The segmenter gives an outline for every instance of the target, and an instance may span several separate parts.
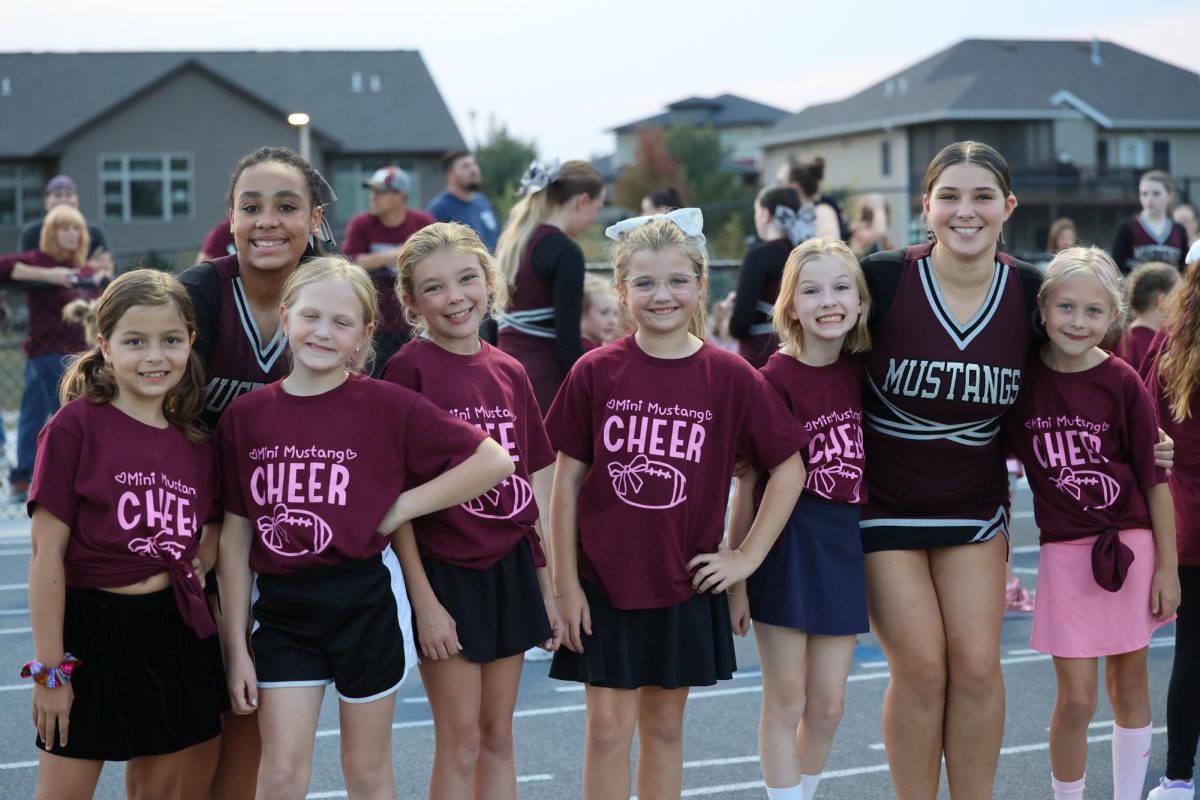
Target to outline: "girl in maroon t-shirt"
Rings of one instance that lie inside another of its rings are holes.
[[[1164,472],[1155,467],[1156,415],[1152,401],[1132,367],[1097,347],[1121,312],[1120,277],[1112,258],[1097,248],[1075,247],[1059,252],[1049,266],[1038,294],[1038,307],[1050,340],[1027,360],[1018,400],[1004,422],[1010,445],[1025,466],[1034,498],[1034,509],[1041,540],[1031,648],[1053,655],[1058,691],[1050,728],[1050,755],[1054,798],[1082,798],[1089,725],[1096,703],[1098,658],[1106,657],[1107,685],[1113,711],[1113,797],[1140,799],[1151,747],[1150,701],[1147,672],[1147,649],[1153,630],[1169,621],[1179,603],[1180,591],[1171,496]]]
[[[436,741],[430,791],[433,796],[468,796],[474,784],[517,796],[511,724],[519,687],[524,651],[536,645],[555,650],[561,638],[561,627],[541,541],[548,513],[554,457],[528,377],[515,359],[479,339],[479,325],[504,303],[505,288],[490,254],[474,230],[458,223],[436,223],[411,236],[398,254],[396,290],[412,321],[415,337],[389,360],[382,379],[418,392],[441,408],[487,432],[512,455],[517,471],[499,486],[462,505],[417,519],[393,536],[414,608],[422,678],[434,717]]]
[[[786,263],[773,313],[775,335],[782,346],[761,369],[768,382],[777,390],[804,431],[805,489],[781,535],[758,569],[746,580],[746,591],[730,590],[730,610],[735,632],[744,636],[752,617],[764,679],[759,758],[766,785],[783,796],[813,798],[836,733],[857,635],[868,630],[864,556],[859,531],[860,506],[866,500],[861,399],[863,366],[857,354],[869,350],[870,338],[866,323],[869,306],[865,276],[851,250],[836,238],[811,239],[793,250]],[[737,477],[730,517],[730,546],[739,546],[752,518],[757,475],[752,469]]]
[[[626,221],[609,228],[618,295],[638,325],[637,333],[585,354],[570,372],[548,415],[547,425],[558,454],[551,511],[556,599],[567,627],[565,646],[555,653],[550,677],[587,683],[588,729],[584,771],[584,796],[628,796],[629,753],[635,721],[639,730],[638,795],[679,796],[682,775],[682,723],[688,688],[730,678],[735,665],[726,589],[753,573],[778,535],[803,488],[802,431],[765,380],[740,357],[703,343],[707,261],[699,209],[681,209],[669,214]],[[772,473],[755,522],[738,549],[720,547],[734,461],[747,460]]]
[[[29,502],[33,542],[29,586],[36,659],[25,666],[35,681],[33,704],[39,749],[39,797],[76,797],[92,795],[104,761],[129,761],[125,779],[131,796],[178,797],[183,763],[193,763],[194,750],[221,733],[220,714],[226,703],[215,624],[204,598],[200,577],[215,557],[216,536],[205,524],[214,508],[215,476],[212,452],[194,422],[203,400],[202,366],[190,348],[196,330],[191,304],[182,285],[167,273],[139,269],[121,276],[106,289],[97,306],[98,345],[72,362],[64,378],[61,409],[42,431]]]
[[[1180,285],[1166,298],[1164,323],[1142,365],[1147,385],[1156,398],[1160,423],[1179,446],[1179,456],[1169,479],[1175,514],[1181,600],[1175,627],[1174,659],[1167,697],[1167,753],[1165,775],[1150,796],[1151,800],[1191,800],[1194,796],[1193,772],[1200,732],[1200,537],[1200,312],[1200,244],[1193,244],[1187,256],[1189,266]]]
[[[311,754],[324,688],[332,683],[340,696],[344,775],[350,794],[378,797],[393,791],[390,744],[395,692],[415,658],[404,582],[387,537],[407,521],[474,498],[506,478],[514,467],[505,450],[476,428],[449,415],[411,391],[363,376],[357,371],[371,362],[371,337],[378,317],[377,292],[366,271],[341,258],[314,258],[290,276],[282,289],[280,324],[288,339],[293,368],[285,379],[234,399],[217,428],[223,463],[224,520],[219,565],[223,641],[231,699],[236,713],[258,711],[263,748],[258,787],[259,795],[304,796],[312,765],[297,763],[297,753]],[[255,620],[248,650],[245,635],[248,612]]]
[[[1180,273],[1174,266],[1161,262],[1151,262],[1138,265],[1125,281],[1125,302],[1134,316],[1112,351],[1140,372],[1151,342],[1165,320],[1164,300],[1180,279]]]

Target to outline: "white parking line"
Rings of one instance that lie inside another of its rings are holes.
[[[0,584],[0,591],[9,591],[24,590],[28,589],[28,583],[15,583],[13,584]]]
[[[28,761],[26,762],[16,762],[0,764],[0,770],[22,769],[27,768],[33,768],[38,766],[39,761]]]
[[[328,800],[334,798],[344,798],[348,797],[348,792],[344,790],[321,792],[306,794],[306,800]],[[530,774],[532,775],[517,776],[516,783],[522,783],[543,782],[553,780],[553,774]]]
[[[1020,574],[1037,575],[1039,570],[1035,567],[1013,567],[1011,571],[1015,574]]]
[[[18,609],[12,609],[0,610],[0,616],[6,616],[29,615],[29,608],[20,608]]]
[[[31,554],[31,550],[27,548],[23,549],[0,550],[0,556],[10,556],[29,555]]]
[[[0,635],[11,635],[32,633],[32,627],[26,627],[24,628],[10,628],[0,629]]]
[[[32,688],[33,682],[29,681],[28,683],[8,685],[0,686],[0,692],[27,690]]]
[[[1011,548],[1010,552],[1013,554],[1021,554],[1036,553],[1040,551],[1040,545],[1028,545],[1026,546],[1020,546]]]

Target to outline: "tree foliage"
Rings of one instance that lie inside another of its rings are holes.
[[[623,172],[615,185],[616,204],[632,210],[640,209],[642,199],[650,193],[672,187],[678,188],[687,200],[688,194],[682,183],[682,164],[668,152],[666,132],[660,128],[649,128],[639,131],[634,164]]]
[[[520,178],[530,164],[537,156],[537,149],[534,142],[521,139],[510,134],[504,125],[491,124],[485,141],[478,146],[474,154],[482,175],[482,193],[490,199],[501,222],[506,219],[511,208],[515,204]]]

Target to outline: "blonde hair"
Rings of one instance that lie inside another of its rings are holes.
[[[605,294],[616,296],[616,289],[613,283],[610,279],[606,279],[594,274],[587,274],[584,280],[583,293],[582,313],[585,314],[590,310],[594,302],[594,296]]]
[[[628,274],[629,262],[633,255],[643,250],[661,251],[676,247],[691,261],[699,281],[700,294],[693,317],[689,322],[688,332],[701,339],[705,338],[706,327],[704,298],[708,287],[708,261],[706,249],[697,239],[687,236],[677,224],[666,218],[653,220],[621,235],[611,248],[614,282],[619,287],[623,287]],[[618,289],[618,297],[622,290]]]
[[[870,310],[870,297],[864,273],[857,259],[847,245],[835,237],[823,237],[806,241],[792,250],[784,266],[780,289],[772,311],[773,325],[781,348],[789,349],[794,356],[803,351],[804,341],[804,331],[800,321],[792,318],[794,297],[803,267],[808,263],[818,258],[827,257],[843,262],[850,274],[860,298],[862,309],[856,324],[847,334],[843,343],[843,351],[854,353],[867,352],[871,346],[870,334],[867,322]]]
[[[1159,381],[1172,418],[1177,423],[1181,423],[1190,417],[1190,401],[1193,394],[1200,386],[1200,258],[1189,265],[1182,279],[1165,300],[1166,320],[1162,329],[1165,340],[1158,363]]]
[[[172,305],[180,314],[190,338],[196,331],[195,315],[189,295],[179,280],[171,274],[151,269],[136,269],[121,275],[108,286],[95,304],[94,317],[96,333],[110,341],[122,317],[131,307]],[[65,404],[79,397],[85,397],[94,404],[110,402],[117,397],[119,390],[112,368],[106,361],[98,343],[94,340],[91,349],[74,356],[68,365],[60,383],[60,403]],[[204,368],[196,351],[191,348],[182,379],[166,395],[163,402],[163,414],[169,422],[178,426],[192,441],[198,441],[205,436],[196,424],[196,418],[204,404]]]
[[[369,275],[363,268],[339,256],[319,256],[303,262],[287,279],[283,286],[280,303],[283,308],[289,312],[294,306],[301,291],[310,285],[326,281],[341,282],[350,288],[362,305],[364,327],[376,325],[380,315],[376,291]],[[346,365],[348,370],[363,372],[368,371],[375,358],[373,341],[369,338]]]
[[[551,212],[581,193],[592,199],[599,197],[604,188],[603,178],[590,164],[581,160],[572,160],[561,164],[559,176],[542,189],[525,196],[512,209],[508,222],[497,243],[496,256],[500,266],[500,270],[510,290],[515,288],[516,276],[529,241],[535,229],[547,219]]]
[[[95,341],[98,332],[97,327],[96,312],[97,300],[79,299],[71,301],[62,308],[62,317],[64,321],[80,325],[84,328],[85,336],[85,341],[90,342]]]
[[[1121,318],[1124,306],[1120,274],[1108,253],[1094,246],[1077,246],[1060,251],[1052,260],[1048,266],[1037,294],[1037,301],[1039,306],[1044,303],[1051,292],[1069,279],[1082,275],[1090,275],[1098,280],[1108,295],[1111,308],[1115,312],[1114,321]]]
[[[61,204],[49,210],[43,220],[39,243],[39,250],[59,260],[71,262],[76,268],[84,266],[90,249],[90,237],[85,219],[77,209],[67,204]],[[80,232],[78,244],[73,252],[65,253],[60,250],[56,236],[58,228],[71,225],[78,228]]]
[[[438,222],[420,229],[405,242],[398,255],[395,291],[405,310],[405,317],[417,336],[423,336],[428,330],[427,320],[416,310],[414,275],[417,264],[440,251],[447,250],[471,256],[478,260],[489,288],[487,316],[496,320],[508,303],[507,284],[500,279],[498,265],[475,231],[465,225],[451,222]]]

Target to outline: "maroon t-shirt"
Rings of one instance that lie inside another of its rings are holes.
[[[455,416],[473,424],[504,446],[517,466],[513,475],[481,496],[459,506],[413,520],[419,548],[424,555],[471,569],[487,569],[512,550],[523,538],[528,539],[537,567],[547,564],[534,527],[539,513],[529,476],[555,461],[530,382],[518,361],[483,341],[479,353],[469,356],[455,354],[424,338],[410,341],[389,360],[381,378],[413,390]]]
[[[378,555],[390,541],[375,530],[400,492],[430,480],[469,458],[486,435],[477,428],[453,417],[412,391],[355,374],[334,390],[315,396],[289,396],[280,381],[237,398],[222,417],[218,429],[222,468],[222,500],[227,511],[250,519],[254,532],[249,564],[256,573],[279,574]]]
[[[1113,352],[1136,370],[1140,371],[1142,365],[1156,332],[1153,329],[1139,325],[1130,327],[1120,338]]]
[[[1166,341],[1164,332],[1160,331],[1152,343],[1148,356],[1142,367],[1146,385],[1155,398],[1160,426],[1175,441],[1175,463],[1169,479],[1175,515],[1179,564],[1200,568],[1200,390],[1194,391],[1189,399],[1189,416],[1181,423],[1175,422],[1159,379],[1158,360]]]
[[[77,323],[63,320],[62,309],[75,299],[96,297],[99,293],[94,289],[76,289],[48,284],[24,290],[29,317],[28,332],[23,344],[23,350],[28,358],[50,355],[67,355],[80,352],[87,348],[83,326]],[[11,282],[13,270],[18,262],[35,267],[48,268],[74,265],[59,261],[38,249],[26,253],[14,254],[0,258],[0,283]],[[86,266],[77,270],[81,276],[86,277],[92,274],[91,268]]]
[[[1153,448],[1157,438],[1157,421],[1154,405],[1136,372],[1125,361],[1110,357],[1088,370],[1064,374],[1047,367],[1036,350],[1028,359],[1017,403],[1003,422],[1012,451],[1023,462],[1034,497],[1035,518],[1043,543],[1076,539],[1097,535],[1112,527],[1118,530],[1151,527],[1144,491],[1167,480],[1164,472],[1155,467]]]
[[[807,472],[804,491],[827,500],[860,505],[866,501],[866,488],[863,482],[864,456],[862,421],[862,359],[856,355],[844,354],[833,364],[815,368],[781,352],[775,352],[762,369],[762,374],[781,396],[785,404],[802,426],[806,446],[802,451]]]
[[[1017,267],[1005,254],[997,254],[991,285],[978,312],[964,324],[954,318],[936,280],[929,256],[932,244],[909,248],[901,265],[895,294],[885,317],[872,326],[873,349],[865,358],[867,378],[864,391],[865,437],[869,501],[863,513],[864,520],[922,518],[989,520],[1009,496],[1004,455],[999,434],[1001,415],[1015,402],[1032,336],[1027,305]]]
[[[368,212],[358,214],[349,221],[345,230],[341,249],[344,256],[354,262],[363,254],[392,250],[398,248],[420,229],[436,221],[432,215],[418,209],[407,209],[404,221],[396,227],[389,227],[383,224],[378,217]],[[401,335],[407,337],[412,329],[404,317],[404,308],[395,291],[396,274],[393,263],[389,268],[371,269],[370,274],[376,287],[380,306],[380,320],[377,333]]]
[[[694,595],[687,563],[698,554],[715,552],[721,541],[733,467],[737,459],[748,460],[769,471],[802,449],[805,440],[800,427],[762,376],[738,356],[706,344],[686,359],[659,359],[642,352],[632,335],[587,353],[573,367],[547,415],[547,427],[555,448],[589,466],[578,496],[579,575],[597,586],[614,606],[621,609],[658,608],[679,604]]]
[[[131,585],[163,572],[169,573],[182,617],[202,638],[217,632],[197,575],[190,565],[198,550],[202,526],[213,513],[217,474],[210,442],[193,442],[175,425],[160,429],[144,424],[107,403],[96,404],[80,397],[63,406],[41,431],[28,506],[30,515],[39,504],[71,529],[64,561],[67,586],[90,588],[113,588]]]

